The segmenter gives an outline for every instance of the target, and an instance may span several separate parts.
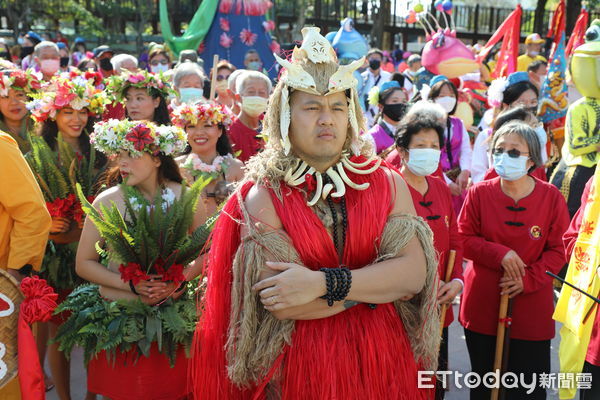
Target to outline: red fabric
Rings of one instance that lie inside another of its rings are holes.
[[[410,185],[408,185],[417,214],[425,219],[433,233],[434,239],[434,246],[439,256],[438,275],[441,280],[445,280],[448,261],[449,250],[453,249],[456,250],[456,256],[451,276],[451,279],[459,279],[463,280],[462,255],[462,241],[458,232],[458,228],[450,191],[444,181],[437,177],[427,176],[428,189],[424,196]],[[448,307],[445,318],[444,327],[448,327],[454,319],[452,307]],[[427,218],[440,216],[437,219]]]
[[[240,119],[236,119],[229,128],[229,137],[231,140],[234,153],[241,151],[241,153],[236,157],[243,162],[247,162],[251,157],[255,155],[264,148],[264,142],[261,138],[257,138],[258,132],[246,126]]]
[[[548,181],[545,169],[546,168],[540,167],[534,170],[530,175],[531,176],[538,179],[543,181],[546,182]],[[487,170],[484,176],[483,181],[493,179],[498,177],[498,175],[494,168],[492,167]]]
[[[583,7],[576,21],[575,25],[568,42],[565,51],[565,57],[568,59],[572,54],[574,50],[585,42],[585,32],[587,28],[589,20],[589,15],[588,11]]]
[[[492,72],[492,77],[495,78],[502,76],[507,76],[511,73],[516,71],[519,46],[520,32],[522,9],[520,5],[517,5],[517,8],[509,15],[492,36],[476,57],[476,61],[480,63],[485,59],[497,43],[502,39],[502,44],[498,56],[498,60],[495,68]]]
[[[156,400],[178,400],[184,398],[188,395],[186,381],[189,361],[186,357],[184,348],[180,346],[177,352],[177,356],[174,367],[170,367],[168,357],[159,352],[156,342],[151,345],[149,357],[139,356],[137,350],[131,350],[125,353],[117,351],[114,358],[107,359],[106,352],[99,353],[97,357],[89,361],[88,368],[88,391],[105,396],[113,400],[129,400],[133,399]]]
[[[291,347],[286,346],[279,379],[282,398],[287,399],[423,399],[430,391],[417,390],[417,367],[401,320],[397,315],[392,304],[384,304],[371,311],[366,305],[359,305],[332,317],[314,320],[296,321]],[[238,223],[240,212],[236,196],[231,196],[215,228],[208,273],[208,283],[202,320],[198,325],[195,341],[193,370],[191,377],[195,399],[248,399],[254,396],[255,386],[242,391],[231,383],[227,377],[224,351],[230,306],[231,266],[233,255],[240,243]],[[346,198],[349,223],[343,261],[349,268],[357,268],[370,264],[376,257],[377,245],[389,212],[392,196],[387,177],[383,169],[366,176],[347,173],[357,183],[369,181],[372,187],[365,191],[357,191],[347,188]],[[338,266],[338,257],[330,235],[316,215],[306,204],[306,199],[300,191],[283,186],[283,201],[271,195],[274,207],[302,260],[303,264],[312,269]],[[253,183],[249,183],[240,189],[243,199]]]
[[[514,250],[527,266],[523,279],[524,291],[514,298],[511,333],[511,338],[526,340],[548,340],[554,337],[555,326],[552,315],[554,309],[552,279],[545,274],[546,269],[556,274],[563,267],[565,260],[562,243],[562,236],[569,223],[569,216],[564,198],[553,185],[536,179],[533,192],[516,203],[501,190],[499,178],[476,183],[468,192],[466,200],[458,219],[459,233],[463,236],[464,255],[469,261],[465,273],[465,286],[462,298],[459,320],[466,328],[479,333],[496,336],[500,295],[499,281],[504,272],[500,262],[509,250]],[[524,224],[521,226],[507,225],[506,221]],[[507,207],[524,208],[520,211],[511,210]]]
[[[18,326],[18,374],[22,400],[45,400],[45,392],[44,375],[39,360],[39,356],[36,343],[30,325],[35,322],[45,322],[49,320],[53,311],[57,307],[56,300],[57,296],[45,280],[35,276],[24,278],[21,283],[21,290],[25,298],[20,307]]]
[[[573,217],[568,229],[563,236],[563,242],[565,250],[565,254],[567,261],[570,260],[573,250],[575,246],[584,215],[584,211],[592,185],[593,177],[591,177],[585,187],[581,199],[581,206]],[[586,356],[586,361],[596,366],[600,366],[600,312],[597,311]]]
[[[71,316],[72,312],[70,311],[64,311],[57,314],[53,314],[50,319],[50,323],[51,322],[57,325],[61,325],[62,323],[66,322],[69,317]],[[74,289],[58,289],[58,293],[57,304],[61,304]]]
[[[554,58],[554,53],[563,33],[565,32],[566,26],[566,8],[564,0],[560,0],[555,9],[553,15],[549,28],[547,35],[547,38],[553,39],[553,45],[551,48],[551,53],[548,59],[551,60]]]

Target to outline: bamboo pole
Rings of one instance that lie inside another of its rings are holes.
[[[506,294],[501,296],[498,320],[497,335],[493,372],[498,371],[500,376],[502,368],[505,345],[506,324],[506,320],[508,313],[509,299],[509,295]],[[491,400],[498,400],[499,396],[499,387],[497,388],[493,388],[491,394]],[[497,385],[500,386],[500,379]]]
[[[456,250],[450,250],[447,265],[445,279],[446,284],[450,279],[453,271],[454,263],[455,265]],[[443,304],[441,308],[440,319],[440,337],[444,327],[445,317],[448,305],[449,304]]]
[[[217,63],[218,65],[219,58],[218,54],[215,54],[213,58],[213,64],[212,68],[210,94],[209,100],[212,101],[214,100],[216,91],[217,68]]]

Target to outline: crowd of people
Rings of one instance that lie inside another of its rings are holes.
[[[323,48],[334,50],[316,28],[304,28],[302,45],[281,68],[276,82],[271,82],[257,52],[250,49],[240,67],[222,59],[208,72],[195,50],[182,51],[177,58],[164,45],[154,44],[139,58],[101,45],[89,51],[83,38],[74,38],[72,48],[61,34],[52,42],[31,31],[20,39],[20,53],[0,42],[0,252],[0,266],[19,280],[32,273],[40,274],[58,294],[59,309],[48,322],[36,324],[40,365],[49,365],[44,384],[62,400],[71,399],[70,352],[74,344],[85,348],[88,400],[100,395],[110,399],[254,398],[443,399],[446,391],[440,384],[432,391],[416,387],[418,370],[448,370],[448,327],[454,320],[452,304],[460,298],[459,324],[463,325],[472,371],[482,375],[493,370],[501,296],[512,298],[511,348],[506,371],[527,374],[550,373],[550,341],[554,336],[554,283],[545,271],[559,274],[568,262],[578,227],[562,240],[572,219],[580,223],[588,192],[600,154],[600,133],[588,137],[587,158],[571,139],[558,144],[538,119],[538,98],[547,67],[539,35],[529,35],[516,72],[509,75],[504,85],[489,84],[488,94],[502,101],[468,122],[457,111],[462,98],[456,81],[437,74],[422,89],[412,80],[421,68],[420,55],[371,49],[363,64],[349,69]],[[190,222],[173,240],[179,253],[202,227],[213,232],[205,246],[175,275],[177,263],[147,243],[139,243],[152,228],[137,229],[152,215],[170,210],[196,189],[202,201],[184,203],[179,213],[168,214],[174,227],[183,214]],[[575,168],[581,182],[565,194],[559,161]],[[544,387],[527,395],[524,388],[507,389],[507,399],[547,398]],[[117,248],[117,236],[127,228],[142,236],[130,236],[131,254]],[[598,354],[588,354],[585,368],[600,380]],[[141,254],[153,263],[153,273],[131,267]],[[471,399],[488,399],[489,387],[471,388]],[[0,391],[19,399],[16,378]],[[125,317],[120,323],[108,324],[117,308]],[[362,70],[363,87],[358,90],[353,72]],[[599,384],[580,398],[596,398]],[[151,306],[146,308],[123,307],[127,301]],[[102,323],[83,329],[94,318]],[[483,65],[480,80],[488,78]]]

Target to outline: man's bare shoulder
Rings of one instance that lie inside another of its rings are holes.
[[[282,228],[281,220],[279,218],[276,212],[269,192],[267,188],[256,183],[248,192],[244,201],[244,204],[249,214],[256,223],[260,222],[263,226],[265,230],[273,230]]]

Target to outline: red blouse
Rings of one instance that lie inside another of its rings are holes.
[[[438,274],[441,280],[445,280],[449,250],[453,249],[457,251],[451,278],[463,280],[462,255],[462,242],[459,234],[450,191],[447,185],[439,178],[431,176],[426,177],[428,188],[427,192],[423,195],[407,183],[407,185],[410,191],[417,215],[424,218],[433,232],[434,240],[434,247],[439,255]],[[449,326],[454,319],[452,307],[448,307],[445,319],[444,327]]]
[[[552,314],[554,310],[552,278],[545,274],[546,269],[557,274],[563,266],[565,261],[561,237],[570,223],[565,200],[556,187],[535,178],[535,187],[531,194],[516,202],[501,190],[500,177],[489,180],[480,182],[469,189],[463,208],[458,219],[459,233],[463,236],[464,255],[469,261],[465,273],[465,286],[462,299],[459,320],[465,328],[482,334],[496,335],[500,295],[499,282],[504,273],[501,262],[508,251],[513,250],[518,254],[526,265],[523,281],[524,290],[513,299],[511,337],[524,340],[548,340],[554,337],[555,329]]]
[[[229,137],[231,140],[234,153],[241,152],[237,157],[240,160],[245,163],[253,156],[257,154],[264,146],[264,142],[261,138],[257,137],[258,132],[246,126],[240,119],[236,119],[229,128]]]

